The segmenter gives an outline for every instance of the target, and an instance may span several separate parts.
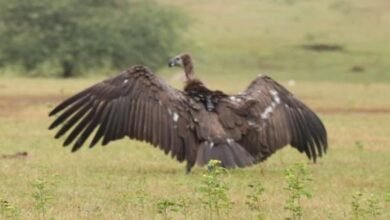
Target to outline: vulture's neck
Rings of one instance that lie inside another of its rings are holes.
[[[189,54],[185,54],[183,55],[182,56],[183,66],[186,77],[186,80],[185,91],[190,92],[188,91],[203,90],[208,90],[203,84],[202,82],[195,77],[194,69],[192,59],[190,55]]]
[[[187,54],[186,54],[182,56],[184,71],[188,82],[195,79],[195,76],[193,64],[191,56]]]

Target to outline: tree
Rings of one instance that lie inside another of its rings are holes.
[[[180,37],[180,33],[186,25],[186,19],[179,13],[152,0],[55,0],[20,0],[16,1],[0,0],[0,63],[4,65],[19,64],[27,70],[36,70],[39,66],[47,64],[61,70],[60,75],[64,77],[71,77],[85,69],[106,66],[118,68],[123,68],[133,64],[146,64],[152,68],[156,68],[164,64],[167,59],[176,51]]]

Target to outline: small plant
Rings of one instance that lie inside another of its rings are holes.
[[[169,217],[169,213],[172,212],[178,212],[180,207],[180,204],[172,200],[166,199],[162,199],[158,201],[157,206],[157,210],[159,214],[162,214],[164,220],[173,219]]]
[[[20,210],[16,207],[10,204],[8,201],[1,198],[0,199],[0,215],[1,219],[10,219],[14,220],[19,219],[20,214]]]
[[[381,212],[381,208],[379,204],[379,199],[377,199],[372,193],[371,195],[367,200],[368,203],[367,214],[371,216],[373,218],[371,219],[376,219],[380,216]]]
[[[227,185],[221,178],[222,175],[227,173],[227,170],[221,167],[221,162],[217,160],[210,160],[208,164],[208,173],[202,176],[202,184],[199,188],[201,195],[201,202],[208,212],[209,219],[213,219],[214,215],[215,215],[217,219],[221,219],[221,211],[226,211],[230,210],[231,206],[231,201],[230,201],[227,193],[229,189]]]
[[[53,183],[47,179],[42,177],[35,179],[35,181],[31,184],[34,189],[32,196],[34,198],[35,202],[35,207],[41,219],[45,220],[49,201],[53,199],[52,191]]]
[[[144,216],[145,212],[146,205],[149,200],[149,194],[142,188],[136,191],[136,193],[135,198],[133,202],[133,203],[137,208],[142,216]]]
[[[384,201],[385,205],[384,206],[385,210],[390,210],[390,192],[386,192],[388,193],[385,193],[384,197]]]
[[[264,219],[264,215],[262,211],[261,202],[262,204],[261,197],[262,195],[265,190],[262,184],[260,183],[256,183],[258,184],[249,184],[248,186],[250,190],[250,192],[246,195],[246,199],[247,199],[245,203],[252,212],[254,212],[257,219]]]
[[[345,15],[349,14],[353,9],[351,3],[347,1],[343,0],[337,0],[339,1],[334,1],[329,7],[330,9]]]
[[[311,194],[309,192],[306,188],[306,183],[310,181],[309,172],[305,165],[301,163],[296,163],[291,167],[286,169],[285,173],[285,177],[287,184],[286,190],[288,191],[289,195],[288,199],[286,201],[285,209],[291,212],[289,219],[301,219],[303,214],[303,208],[301,204],[301,200],[303,196],[307,198],[311,198]]]
[[[390,202],[390,192],[389,192],[385,194],[384,197],[384,201],[386,202]]]
[[[353,195],[351,204],[352,210],[352,214],[355,220],[356,219],[364,219],[365,217],[365,211],[363,207],[362,206],[363,193],[359,192],[358,192]]]
[[[153,200],[150,194],[145,190],[147,183],[143,177],[127,185],[129,188],[121,193],[121,195],[118,200],[119,204],[122,206],[123,210],[126,214],[131,214],[132,218],[141,219],[145,219],[148,217],[147,214],[155,214],[154,212],[150,213],[146,212],[149,205]]]
[[[356,140],[355,145],[359,150],[363,150],[364,146],[362,142],[358,141],[357,142]]]
[[[179,207],[180,207],[180,211],[182,214],[184,218],[184,220],[187,220],[188,218],[188,216],[190,212],[190,204],[191,202],[187,197],[181,196],[178,201]]]
[[[0,214],[2,218],[6,218],[5,217],[7,211],[7,208],[9,205],[8,201],[1,198],[0,199]]]
[[[381,212],[381,208],[379,203],[379,199],[377,199],[372,193],[368,198],[364,198],[366,197],[362,192],[358,192],[353,195],[351,204],[352,210],[352,214],[354,219],[368,219],[366,218],[372,219],[376,219],[380,216]]]

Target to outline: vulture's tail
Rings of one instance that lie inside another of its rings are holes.
[[[230,142],[215,144],[208,142],[203,142],[200,146],[197,155],[197,164],[201,166],[205,165],[211,160],[217,160],[221,161],[222,166],[226,168],[244,167],[253,165],[255,160],[242,146],[237,143],[233,141],[228,141]]]

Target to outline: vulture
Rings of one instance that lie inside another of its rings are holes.
[[[169,67],[183,67],[186,79],[183,91],[174,88],[154,73],[147,67],[140,65],[133,66],[117,75],[91,86],[63,101],[50,112],[49,116],[56,116],[49,129],[60,127],[54,138],[65,135],[64,146],[72,145],[72,152],[79,150],[91,135],[89,146],[91,148],[99,142],[103,145],[125,137],[147,142],[169,154],[180,162],[186,161],[186,171],[190,172],[195,163],[201,166],[207,164],[209,160],[219,160],[224,168],[246,167],[263,161],[278,150],[288,145],[307,155],[308,158],[316,162],[317,157],[321,157],[327,151],[327,132],[319,117],[308,107],[285,88],[268,76],[259,76],[253,80],[245,91],[235,95],[230,95],[218,90],[211,90],[195,76],[191,54],[183,53],[169,60]]]

